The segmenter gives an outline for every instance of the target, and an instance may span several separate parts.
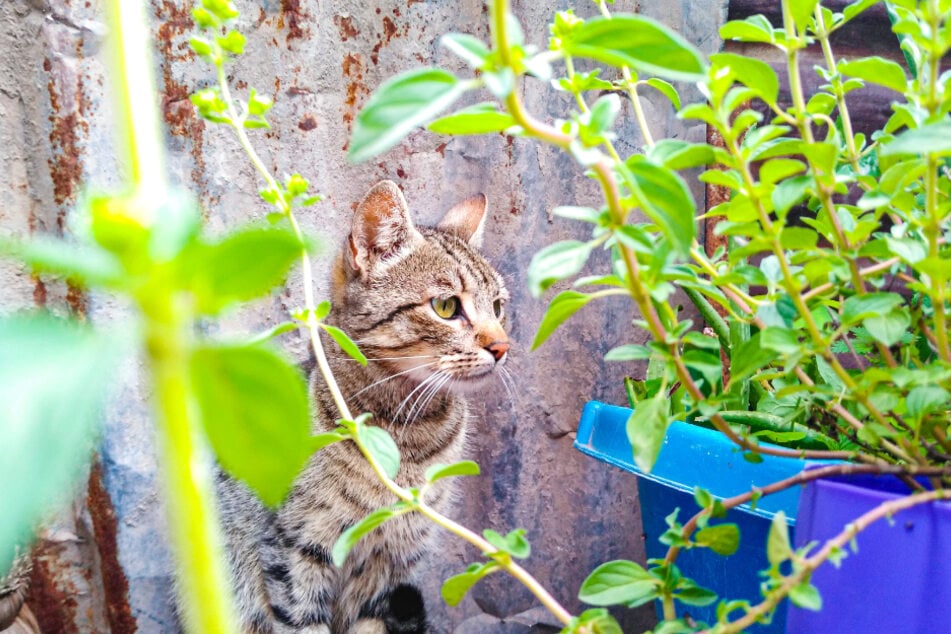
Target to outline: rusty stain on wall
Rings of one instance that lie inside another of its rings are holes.
[[[194,58],[186,37],[193,30],[194,24],[189,9],[178,6],[169,0],[163,0],[157,10],[158,25],[157,34],[161,62],[162,88],[161,112],[170,134],[191,141],[190,155],[193,160],[192,180],[196,185],[200,185],[205,169],[203,147],[204,121],[197,116],[195,109],[189,98],[192,91],[188,87],[176,81],[172,75],[172,62],[188,61]]]
[[[54,201],[59,205],[63,205],[74,198],[74,188],[80,182],[82,175],[82,168],[80,148],[80,133],[88,134],[88,123],[85,117],[87,104],[87,99],[84,94],[82,75],[77,72],[73,91],[63,84],[69,76],[68,70],[56,65],[47,57],[43,62],[43,69],[50,74],[47,87],[51,112],[49,119],[51,126],[49,137],[53,155],[47,160],[53,185]],[[61,212],[57,217],[57,228],[62,232],[64,217]],[[81,39],[77,44],[77,56],[81,45]],[[67,102],[66,96],[71,94],[73,98]]]
[[[78,589],[64,572],[56,566],[64,547],[61,543],[40,539],[34,548],[33,559],[33,568],[30,581],[30,591],[27,597],[27,602],[37,619],[44,634],[58,634],[76,631],[76,617]]]
[[[305,39],[309,37],[310,33],[309,29],[303,27],[308,21],[310,16],[300,8],[300,0],[281,0],[281,11],[278,23],[278,28],[284,28],[286,24],[287,32],[286,41],[289,46],[291,39]]]
[[[106,614],[112,634],[134,634],[137,630],[137,622],[131,611],[128,600],[128,583],[124,572],[119,561],[117,546],[117,519],[111,500],[103,482],[103,473],[101,463],[96,460],[90,472],[87,496],[87,504],[92,520],[100,562],[102,580],[106,603]]]

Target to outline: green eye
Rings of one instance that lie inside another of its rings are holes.
[[[502,312],[502,299],[496,299],[493,303],[493,307],[494,313],[497,318],[501,316]]]
[[[431,305],[438,316],[444,319],[453,319],[459,315],[460,304],[458,298],[454,296],[450,297],[444,298],[433,298],[431,301]]]

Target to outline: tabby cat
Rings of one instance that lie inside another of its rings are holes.
[[[354,337],[370,361],[366,367],[341,356],[331,357],[331,365],[353,412],[373,412],[372,423],[386,428],[397,442],[402,460],[396,481],[404,486],[419,486],[429,465],[460,460],[470,416],[466,398],[502,369],[509,346],[504,327],[504,305],[508,296],[501,277],[477,251],[486,212],[485,196],[471,198],[453,207],[435,228],[414,227],[402,194],[394,183],[385,180],[372,188],[356,210],[351,232],[332,272],[333,322]],[[252,633],[304,632],[325,634],[426,632],[427,625],[421,594],[411,583],[414,567],[433,545],[434,525],[416,513],[391,519],[358,543],[339,570],[331,562],[330,549],[343,530],[395,499],[374,476],[352,442],[339,442],[314,454],[283,505],[275,513],[263,507],[243,485],[224,476],[219,478],[220,503],[243,628]],[[339,414],[322,382],[315,380],[315,432],[331,431]],[[453,490],[441,482],[425,500],[439,511],[448,510]]]

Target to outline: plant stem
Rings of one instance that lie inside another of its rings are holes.
[[[190,408],[191,397],[188,375],[190,312],[175,303],[177,298],[158,293],[140,295],[137,299],[146,320],[146,348],[154,393],[162,482],[172,548],[176,561],[179,596],[187,631],[193,632],[229,634],[238,630],[229,589],[231,585],[219,534],[210,461],[201,432]],[[118,104],[118,144],[122,152],[120,162],[128,166],[132,196],[127,202],[127,213],[138,217],[146,227],[164,221],[157,213],[168,196],[164,146],[159,129],[148,27],[142,2],[109,0],[110,40],[114,70],[114,91]]]
[[[860,532],[876,521],[893,516],[900,511],[933,501],[951,498],[951,491],[941,489],[915,494],[884,503],[869,511],[852,522],[837,536],[827,541],[821,550],[811,557],[798,562],[796,572],[786,577],[781,585],[772,591],[763,602],[749,609],[744,617],[729,623],[719,625],[716,631],[720,634],[729,634],[743,631],[775,608],[782,599],[787,596],[791,589],[808,579],[814,570],[836,552],[848,545]]]
[[[163,479],[170,532],[178,569],[180,606],[184,606],[185,625],[188,632],[217,633],[226,634],[237,631],[230,591],[231,581],[224,565],[224,553],[214,501],[213,470],[205,442],[189,407],[190,401],[187,334],[191,321],[183,317],[177,307],[169,306],[169,323],[160,323],[153,314],[148,320],[146,341],[152,375]]]

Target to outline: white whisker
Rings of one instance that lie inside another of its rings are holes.
[[[418,398],[414,407],[415,412],[411,410],[409,415],[409,419],[404,427],[409,427],[425,410],[433,399],[442,389],[445,385],[453,379],[452,375],[447,372],[442,372],[439,381],[433,383],[427,391]]]
[[[436,362],[430,362],[390,375],[363,388],[350,396],[350,399],[354,398],[365,391],[403,375],[413,372],[413,371],[435,365]]]
[[[417,392],[424,388],[442,374],[441,370],[427,377],[406,396],[401,402],[393,416],[393,422],[395,423],[398,419],[403,409],[413,396]]]

